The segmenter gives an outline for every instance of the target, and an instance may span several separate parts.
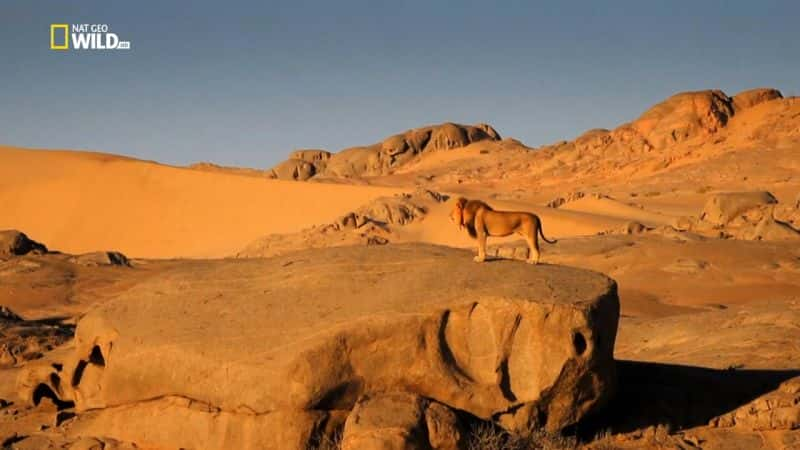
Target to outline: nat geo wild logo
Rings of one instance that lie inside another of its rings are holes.
[[[128,50],[132,47],[130,41],[121,40],[117,34],[110,32],[110,27],[106,24],[50,24],[50,50]]]

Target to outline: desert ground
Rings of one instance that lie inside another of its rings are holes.
[[[97,152],[0,147],[0,365],[0,440],[5,448],[153,448],[533,449],[537,448],[800,449],[800,97],[784,97],[777,89],[759,88],[732,95],[716,90],[677,93],[613,130],[592,129],[576,138],[534,149],[488,125],[438,124],[402,132],[377,143],[343,149],[298,149],[273,168],[234,168],[207,162],[178,167]],[[475,263],[476,242],[450,218],[459,197],[482,200],[498,211],[528,211],[540,217],[544,236],[558,243],[541,243],[541,263],[527,264],[528,249],[522,236],[488,237],[488,261]]]

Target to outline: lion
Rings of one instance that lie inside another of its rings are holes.
[[[551,244],[555,244],[558,240],[549,240],[544,236],[540,219],[537,215],[526,212],[504,211],[496,211],[487,204],[479,200],[468,200],[464,198],[458,198],[450,215],[450,220],[459,225],[460,229],[466,229],[471,237],[478,240],[478,255],[473,259],[477,262],[483,262],[486,258],[486,240],[488,236],[504,237],[515,233],[525,238],[529,248],[529,254],[527,262],[531,264],[538,264],[540,256],[538,237]]]

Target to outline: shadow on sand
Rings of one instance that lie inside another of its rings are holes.
[[[588,437],[607,430],[613,433],[626,433],[651,426],[666,425],[673,431],[707,424],[713,418],[734,410],[775,389],[785,380],[800,375],[800,370],[768,370],[730,369],[722,370],[693,366],[621,360],[617,361],[618,389],[614,398],[606,407],[577,425],[575,430],[579,435]]]

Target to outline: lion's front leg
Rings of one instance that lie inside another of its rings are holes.
[[[485,253],[483,252],[479,249],[479,251],[478,255],[473,258],[474,261],[480,263],[485,261]]]
[[[484,262],[486,259],[486,245],[487,235],[484,229],[478,229],[477,235],[478,245],[478,255],[474,259],[475,262]]]

